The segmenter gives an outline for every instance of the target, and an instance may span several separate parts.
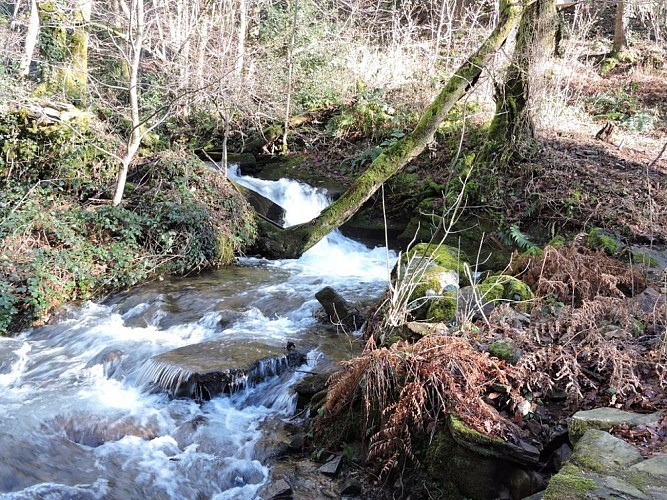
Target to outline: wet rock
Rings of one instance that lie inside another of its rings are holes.
[[[349,479],[345,481],[340,492],[341,496],[359,496],[362,492],[362,486],[360,482],[353,479]]]
[[[333,372],[323,372],[320,373],[308,375],[301,380],[294,388],[294,390],[298,396],[297,403],[297,409],[304,409],[312,400],[315,395],[320,393],[326,389],[328,380],[332,373]]]
[[[235,183],[235,185],[260,217],[271,222],[277,226],[282,227],[285,220],[285,209],[257,192]]]
[[[656,412],[649,414],[639,414],[608,407],[603,407],[590,410],[577,412],[570,421],[568,428],[569,436],[572,443],[576,443],[587,430],[594,429],[608,430],[615,426],[623,424],[628,424],[630,428],[640,425],[648,425],[657,424],[663,416],[663,412]]]
[[[263,500],[274,500],[292,498],[293,494],[291,486],[283,478],[270,483],[260,489],[258,497]]]
[[[182,347],[150,358],[141,368],[140,378],[144,383],[153,385],[175,397],[189,397],[199,400],[208,400],[220,393],[232,393],[253,385],[269,377],[277,375],[292,367],[302,364],[306,359],[306,355],[297,349],[286,350],[256,342],[221,340],[217,340]]]
[[[116,420],[105,420],[102,416],[80,413],[72,415],[55,417],[48,425],[52,430],[63,432],[69,440],[75,443],[91,447],[97,447],[107,442],[117,441],[127,436],[133,436],[148,440],[154,439],[160,433],[156,425],[138,423],[127,417]]]
[[[306,437],[305,433],[296,433],[292,438],[288,446],[290,452],[299,453],[304,450],[306,441]]]
[[[103,365],[103,373],[106,378],[113,378],[119,370],[122,361],[126,354],[120,350],[112,348],[106,348],[96,355],[87,363],[86,367],[89,368],[99,364]]]
[[[319,472],[328,476],[336,476],[340,468],[342,461],[342,455],[337,455],[318,468]]]
[[[364,321],[363,315],[352,305],[348,302],[337,292],[331,287],[327,286],[319,291],[315,294],[316,298],[324,308],[328,320],[335,325],[340,325],[349,331],[356,331],[361,327]]]

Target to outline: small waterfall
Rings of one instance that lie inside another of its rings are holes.
[[[241,258],[236,266],[189,278],[166,278],[109,298],[104,304],[89,303],[71,307],[66,321],[25,331],[16,339],[0,339],[0,450],[0,498],[125,498],[170,499],[199,498],[251,500],[268,477],[268,467],[255,459],[255,448],[262,435],[263,420],[292,417],[297,406],[293,386],[306,375],[302,371],[316,371],[319,358],[348,352],[351,341],[328,337],[313,317],[319,305],[314,296],[321,287],[332,286],[350,301],[368,300],[383,294],[395,255],[383,248],[370,249],[335,232],[298,259],[275,261]],[[316,216],[328,203],[325,193],[285,179],[275,183],[240,177],[231,167],[229,177],[266,195],[288,210],[287,225],[297,224]],[[293,354],[309,350],[308,361]],[[298,349],[284,349],[292,341]],[[306,370],[291,369],[305,364]]]

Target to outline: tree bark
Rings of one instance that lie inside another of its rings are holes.
[[[554,42],[557,26],[557,13],[554,0],[536,0],[523,11],[517,32],[515,49],[503,84],[496,92],[496,112],[489,131],[489,147],[502,152],[501,160],[506,164],[511,159],[519,159],[529,155],[534,145],[535,130],[533,113],[531,107],[531,65],[538,58],[552,53],[549,49]]]
[[[117,176],[116,185],[113,201],[114,206],[120,205],[123,197],[129,166],[133,160],[140,146],[143,134],[139,108],[139,69],[144,36],[145,21],[144,10],[144,0],[134,0],[133,5],[134,22],[135,26],[127,28],[130,33],[128,38],[132,40],[131,47],[131,59],[128,63],[130,68],[129,93],[132,129],[126,146],[126,150],[121,160],[121,167]]]
[[[616,55],[621,54],[627,46],[626,33],[626,18],[625,14],[626,6],[626,1],[622,0],[618,0],[616,3],[615,24],[614,29],[614,35],[612,53]]]
[[[521,0],[503,0],[498,25],[476,52],[463,63],[449,80],[423,114],[412,132],[381,153],[370,166],[340,198],[329,206],[316,218],[310,222],[278,231],[267,226],[260,228],[268,233],[260,237],[258,250],[264,255],[271,258],[297,258],[317,243],[330,232],[346,222],[380,187],[383,183],[400,170],[423,151],[427,144],[431,142],[437,129],[453,107],[477,82],[485,66],[502,45],[520,19],[524,4]]]
[[[88,25],[90,18],[92,0],[78,0],[70,13],[66,10],[62,0],[43,0],[38,3],[39,21],[41,25],[40,40],[40,54],[44,62],[41,68],[41,77],[47,89],[52,92],[63,92],[67,98],[77,105],[85,101],[87,94],[88,46]]]
[[[23,56],[20,62],[19,69],[21,75],[28,76],[30,71],[30,67],[33,57],[34,50],[37,44],[39,33],[39,18],[36,0],[31,0],[28,26]]]

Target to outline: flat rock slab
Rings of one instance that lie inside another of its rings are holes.
[[[291,486],[284,479],[280,479],[267,485],[261,489],[258,495],[260,499],[265,500],[275,500],[288,498],[292,498],[293,494]]]
[[[338,474],[342,460],[342,456],[338,455],[328,461],[323,465],[318,468],[319,472],[328,476],[334,476]]]
[[[649,414],[640,414],[607,407],[603,407],[590,410],[577,412],[572,418],[568,427],[569,437],[572,443],[576,443],[589,429],[593,429],[608,430],[615,426],[623,424],[628,424],[631,428],[642,425],[651,425],[659,422],[663,415],[660,411]]]
[[[630,444],[603,431],[591,428],[581,438],[575,446],[571,460],[551,479],[543,495],[544,500],[578,499],[585,500],[620,498],[628,500],[655,500],[667,498],[667,457],[663,455],[644,460],[637,449]]]
[[[292,367],[302,364],[306,358],[305,354],[295,349],[288,350],[256,342],[220,340],[216,340],[182,347],[153,357],[142,367],[141,378],[146,383],[155,385],[175,397],[189,397],[199,400],[207,400],[216,395],[223,393],[232,393],[253,385],[269,377],[277,375]]]

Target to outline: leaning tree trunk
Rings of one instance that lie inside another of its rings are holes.
[[[535,144],[535,129],[533,111],[531,105],[531,65],[539,57],[544,57],[552,52],[550,48],[554,42],[558,22],[556,9],[554,0],[537,0],[525,8],[517,31],[515,49],[504,82],[496,91],[496,112],[489,131],[489,140],[487,154],[501,154],[501,163],[506,165],[509,161],[523,158],[529,155]]]
[[[454,105],[475,85],[487,63],[499,49],[520,19],[524,3],[520,0],[502,0],[501,15],[498,25],[476,52],[463,63],[424,112],[415,128],[412,132],[381,153],[347,191],[312,221],[283,230],[277,230],[265,227],[266,234],[260,238],[259,249],[264,256],[275,258],[296,258],[313,246],[330,232],[349,220],[356,212],[380,187],[385,181],[398,172],[414,158],[419,155],[433,138],[436,131]]]

